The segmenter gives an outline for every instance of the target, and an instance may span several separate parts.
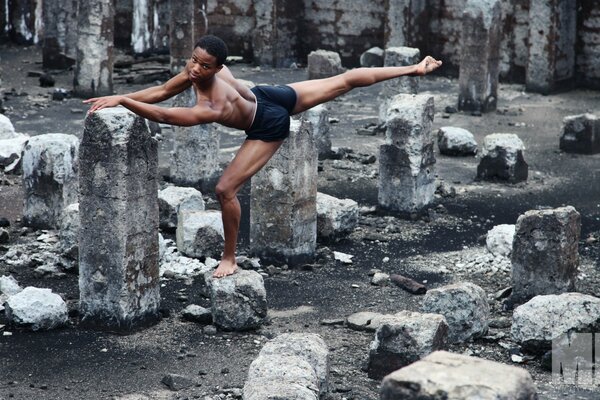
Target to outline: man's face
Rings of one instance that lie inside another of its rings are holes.
[[[188,69],[189,79],[193,82],[203,82],[211,79],[215,74],[221,70],[222,66],[218,66],[217,63],[216,58],[200,47],[196,47],[193,52],[192,56],[188,65]]]

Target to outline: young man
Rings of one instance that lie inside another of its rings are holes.
[[[89,112],[120,105],[143,117],[157,122],[183,126],[216,122],[226,126],[246,131],[247,137],[233,160],[225,170],[216,187],[216,194],[221,206],[225,238],[225,245],[221,261],[214,273],[214,277],[223,277],[234,273],[237,268],[235,255],[241,210],[236,194],[244,183],[266,164],[289,134],[290,115],[297,114],[317,105],[331,100],[357,87],[368,86],[381,81],[407,75],[424,75],[440,67],[442,63],[427,55],[418,65],[401,67],[357,68],[329,78],[299,82],[283,86],[259,86],[251,90],[236,80],[224,63],[227,57],[227,47],[221,39],[209,35],[201,38],[196,44],[190,60],[183,71],[164,84],[129,94],[93,98],[83,101],[92,105]],[[153,105],[181,92],[193,85],[198,104],[190,108],[165,108]]]

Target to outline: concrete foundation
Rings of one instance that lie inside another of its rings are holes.
[[[99,111],[87,116],[80,151],[80,209],[79,279],[81,324],[98,330],[129,331],[154,323],[159,319],[159,304],[160,300],[158,226],[159,222],[157,172],[158,165],[157,142],[151,135],[145,120],[121,108],[112,108]]]

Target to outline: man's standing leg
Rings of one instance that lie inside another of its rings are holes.
[[[237,194],[243,184],[267,163],[284,141],[277,141],[267,142],[259,140],[245,140],[233,160],[225,170],[218,183],[215,190],[221,207],[225,239],[225,245],[221,261],[213,275],[218,278],[234,273],[237,267],[235,258],[241,211],[240,204],[237,198]]]

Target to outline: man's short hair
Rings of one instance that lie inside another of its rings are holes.
[[[195,45],[195,49],[198,47],[203,49],[208,53],[216,58],[217,64],[219,66],[224,64],[227,58],[228,54],[228,50],[227,46],[223,40],[213,35],[205,35],[200,38]]]

